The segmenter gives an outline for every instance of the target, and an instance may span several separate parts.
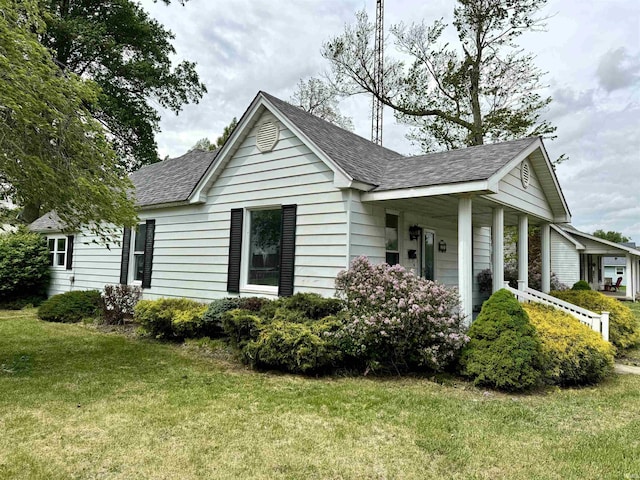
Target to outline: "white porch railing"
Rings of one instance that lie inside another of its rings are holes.
[[[521,302],[530,302],[539,303],[552,306],[561,310],[573,316],[577,319],[602,335],[603,339],[609,341],[609,312],[603,312],[599,314],[585,309],[564,301],[557,298],[527,287],[522,290],[512,288],[505,282],[504,288],[511,292]]]

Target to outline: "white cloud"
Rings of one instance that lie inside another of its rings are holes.
[[[611,50],[601,57],[596,73],[601,86],[608,92],[629,87],[639,83],[640,81],[640,55],[631,56],[624,47],[620,47],[614,50]]]

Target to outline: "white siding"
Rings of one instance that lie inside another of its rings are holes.
[[[553,230],[551,232],[551,269],[556,275],[561,283],[571,286],[579,280],[580,268],[580,264],[579,253],[575,245]]]
[[[486,196],[486,197],[539,217],[551,221],[553,218],[553,214],[538,178],[533,168],[532,162],[530,162],[530,182],[526,190],[521,183],[520,170],[521,166],[518,166],[506,175],[499,183],[499,193]]]

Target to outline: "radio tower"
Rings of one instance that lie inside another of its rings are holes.
[[[383,53],[384,45],[384,24],[383,11],[384,9],[383,0],[377,0],[376,15],[376,24],[374,50],[374,89],[379,93],[384,92],[383,85],[383,67],[384,57]],[[382,146],[383,118],[383,104],[374,94],[372,104],[372,118],[371,141]]]

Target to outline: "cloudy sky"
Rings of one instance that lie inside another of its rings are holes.
[[[550,16],[545,33],[529,33],[520,40],[521,47],[536,55],[536,65],[548,73],[544,79],[553,101],[545,117],[558,127],[557,139],[546,143],[551,158],[566,154],[570,160],[558,166],[558,176],[573,215],[573,225],[589,233],[599,228],[620,231],[640,244],[640,0],[550,0],[543,13]],[[342,32],[346,23],[352,23],[357,10],[364,8],[375,17],[375,0],[214,0],[191,0],[183,7],[177,2],[169,6],[149,0],[143,0],[144,7],[175,34],[176,60],[188,59],[197,63],[200,76],[207,86],[208,93],[199,104],[186,106],[179,116],[163,112],[158,143],[161,157],[181,155],[201,137],[215,139],[234,116],[240,117],[259,89],[285,100],[289,99],[299,79],[319,75],[329,67],[319,53],[323,42]],[[385,27],[396,23],[443,18],[451,22],[454,0],[386,0],[385,5]],[[341,105],[342,114],[352,116],[357,134],[370,137],[370,99],[363,96],[344,100]],[[406,128],[395,123],[390,111],[385,114],[384,145],[405,154],[420,153],[405,138]]]

